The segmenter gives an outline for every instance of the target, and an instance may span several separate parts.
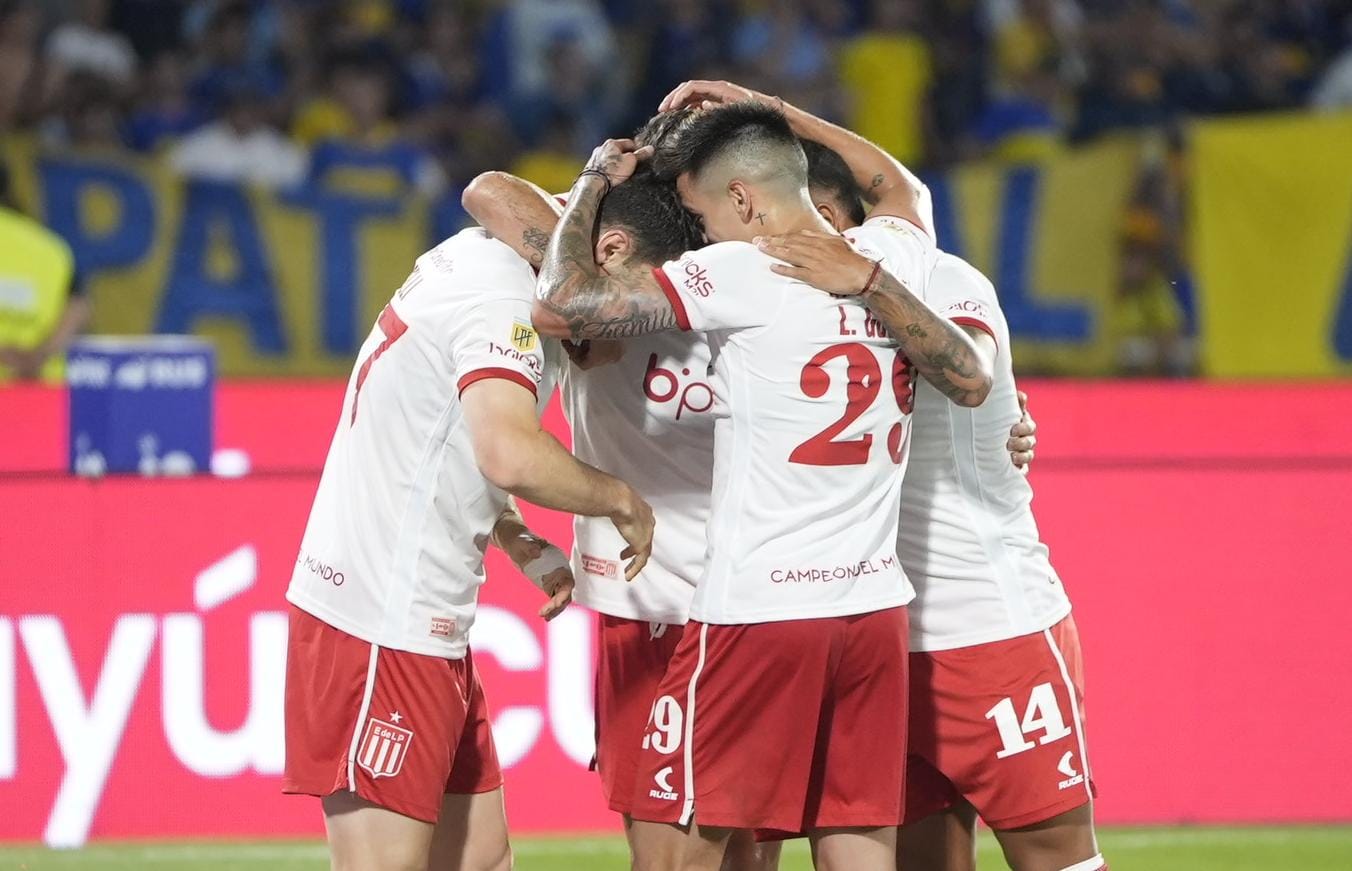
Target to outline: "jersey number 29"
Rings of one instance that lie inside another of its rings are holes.
[[[842,357],[846,360],[846,407],[842,416],[828,427],[795,448],[789,455],[789,461],[797,464],[821,466],[860,465],[868,462],[874,434],[866,433],[854,439],[836,440],[838,436],[871,407],[881,391],[882,375],[880,365],[872,349],[862,343],[845,343],[828,347],[814,355],[804,367],[800,376],[800,387],[804,394],[813,399],[824,397],[831,386],[831,378],[825,367],[832,360]],[[891,385],[898,409],[904,414],[910,414],[913,407],[912,366],[899,350],[894,356],[891,375]],[[893,463],[900,464],[902,456],[903,423],[891,426],[887,438],[888,453]]]

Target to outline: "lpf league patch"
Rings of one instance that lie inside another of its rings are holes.
[[[413,731],[371,717],[357,752],[358,765],[374,778],[396,776],[401,769],[413,737]]]
[[[537,344],[537,334],[532,326],[518,322],[513,323],[511,334],[511,344],[519,351],[524,353],[534,350]]]

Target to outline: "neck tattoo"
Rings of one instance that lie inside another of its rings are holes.
[[[757,213],[756,218],[760,223],[763,226],[765,222],[765,213]]]

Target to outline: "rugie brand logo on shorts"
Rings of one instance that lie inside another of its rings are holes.
[[[1072,762],[1073,756],[1073,751],[1066,751],[1062,757],[1058,765],[1058,771],[1068,778],[1059,783],[1059,790],[1063,790],[1083,783],[1084,779],[1084,775],[1076,770]]]
[[[532,326],[517,321],[513,323],[511,334],[511,345],[522,352],[530,352],[536,347],[537,335]]]
[[[413,737],[412,731],[375,718],[370,718],[357,753],[358,765],[374,778],[397,776],[400,771]],[[396,719],[397,712],[390,718]]]
[[[659,789],[650,789],[649,797],[671,801],[677,800],[679,797],[669,779],[673,771],[673,766],[667,766],[658,771],[654,778]]]

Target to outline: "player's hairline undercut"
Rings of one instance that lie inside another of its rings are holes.
[[[705,181],[715,169],[723,169],[719,175],[799,190],[808,184],[807,159],[784,114],[776,108],[754,101],[740,101],[693,112],[684,121],[667,132],[657,158],[657,170],[662,176],[673,179],[687,173],[697,184]]]

